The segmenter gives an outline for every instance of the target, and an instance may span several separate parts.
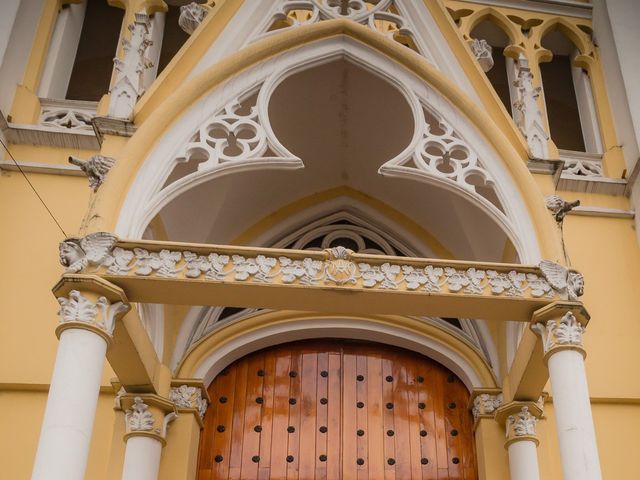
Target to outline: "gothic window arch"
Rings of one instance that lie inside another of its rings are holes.
[[[560,150],[594,153],[602,153],[602,144],[589,72],[578,64],[578,58],[582,53],[580,48],[560,25],[554,25],[543,34],[540,45],[547,51],[540,58],[541,80],[551,138]]]
[[[475,25],[471,31],[469,44],[480,65],[507,111],[512,115],[512,105],[514,100],[512,92],[512,85],[515,78],[515,68],[513,59],[505,55],[505,50],[513,43],[508,33],[496,22],[492,21],[491,17],[486,17]]]

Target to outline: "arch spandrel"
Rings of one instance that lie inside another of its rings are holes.
[[[524,163],[514,148],[481,108],[463,94],[457,86],[419,56],[395,42],[352,22],[341,20],[331,20],[275,35],[267,41],[260,41],[229,57],[180,88],[161,106],[156,115],[144,122],[128,143],[99,193],[83,227],[83,231],[114,230],[125,199],[139,170],[151,151],[174,125],[179,125],[183,114],[205,95],[224,83],[229,78],[279,54],[339,36],[365,46],[375,54],[402,66],[406,70],[441,94],[459,113],[460,118],[466,118],[490,143],[519,190],[539,242],[541,257],[562,259],[561,246],[555,226],[545,210],[541,196]],[[172,125],[166,119],[175,119]]]

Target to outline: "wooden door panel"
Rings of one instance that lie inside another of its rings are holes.
[[[199,455],[198,480],[259,479],[446,479],[477,480],[477,475],[473,437],[472,418],[466,407],[470,396],[462,382],[443,366],[425,357],[399,349],[375,344],[328,340],[287,344],[252,353],[228,366],[212,383],[208,389],[212,400],[205,416]]]

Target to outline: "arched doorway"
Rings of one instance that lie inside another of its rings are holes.
[[[263,478],[372,478],[434,478],[477,479],[473,438],[473,420],[467,409],[469,393],[463,383],[446,368],[430,359],[402,349],[377,344],[333,339],[297,342],[264,349],[241,358],[222,371],[208,387],[212,402],[205,415],[205,427],[201,437],[198,480]]]

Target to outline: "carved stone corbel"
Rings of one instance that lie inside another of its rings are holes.
[[[173,402],[180,413],[185,412],[191,412],[195,415],[201,428],[203,428],[203,419],[210,400],[206,389],[201,380],[189,379],[176,379],[171,382],[171,387],[169,395],[169,399]]]
[[[191,35],[202,22],[210,11],[206,6],[194,2],[188,4],[180,7],[180,14],[178,23],[182,30],[188,34]]]
[[[469,403],[469,407],[473,415],[476,426],[481,419],[493,419],[496,411],[502,404],[503,400],[502,392],[498,389],[473,389]]]
[[[567,213],[574,209],[576,207],[580,205],[580,199],[573,202],[567,202],[557,195],[550,195],[545,198],[545,203],[547,208],[551,211],[554,216],[557,223],[561,225]]]
[[[482,39],[473,39],[468,42],[470,48],[476,59],[484,72],[489,72],[494,65],[494,61],[492,57],[492,47],[488,44],[486,40]]]
[[[90,187],[96,192],[106,178],[107,174],[116,161],[112,158],[97,154],[91,157],[87,160],[83,160],[77,157],[69,156],[68,159],[69,163],[78,166],[85,174],[88,178]]]

